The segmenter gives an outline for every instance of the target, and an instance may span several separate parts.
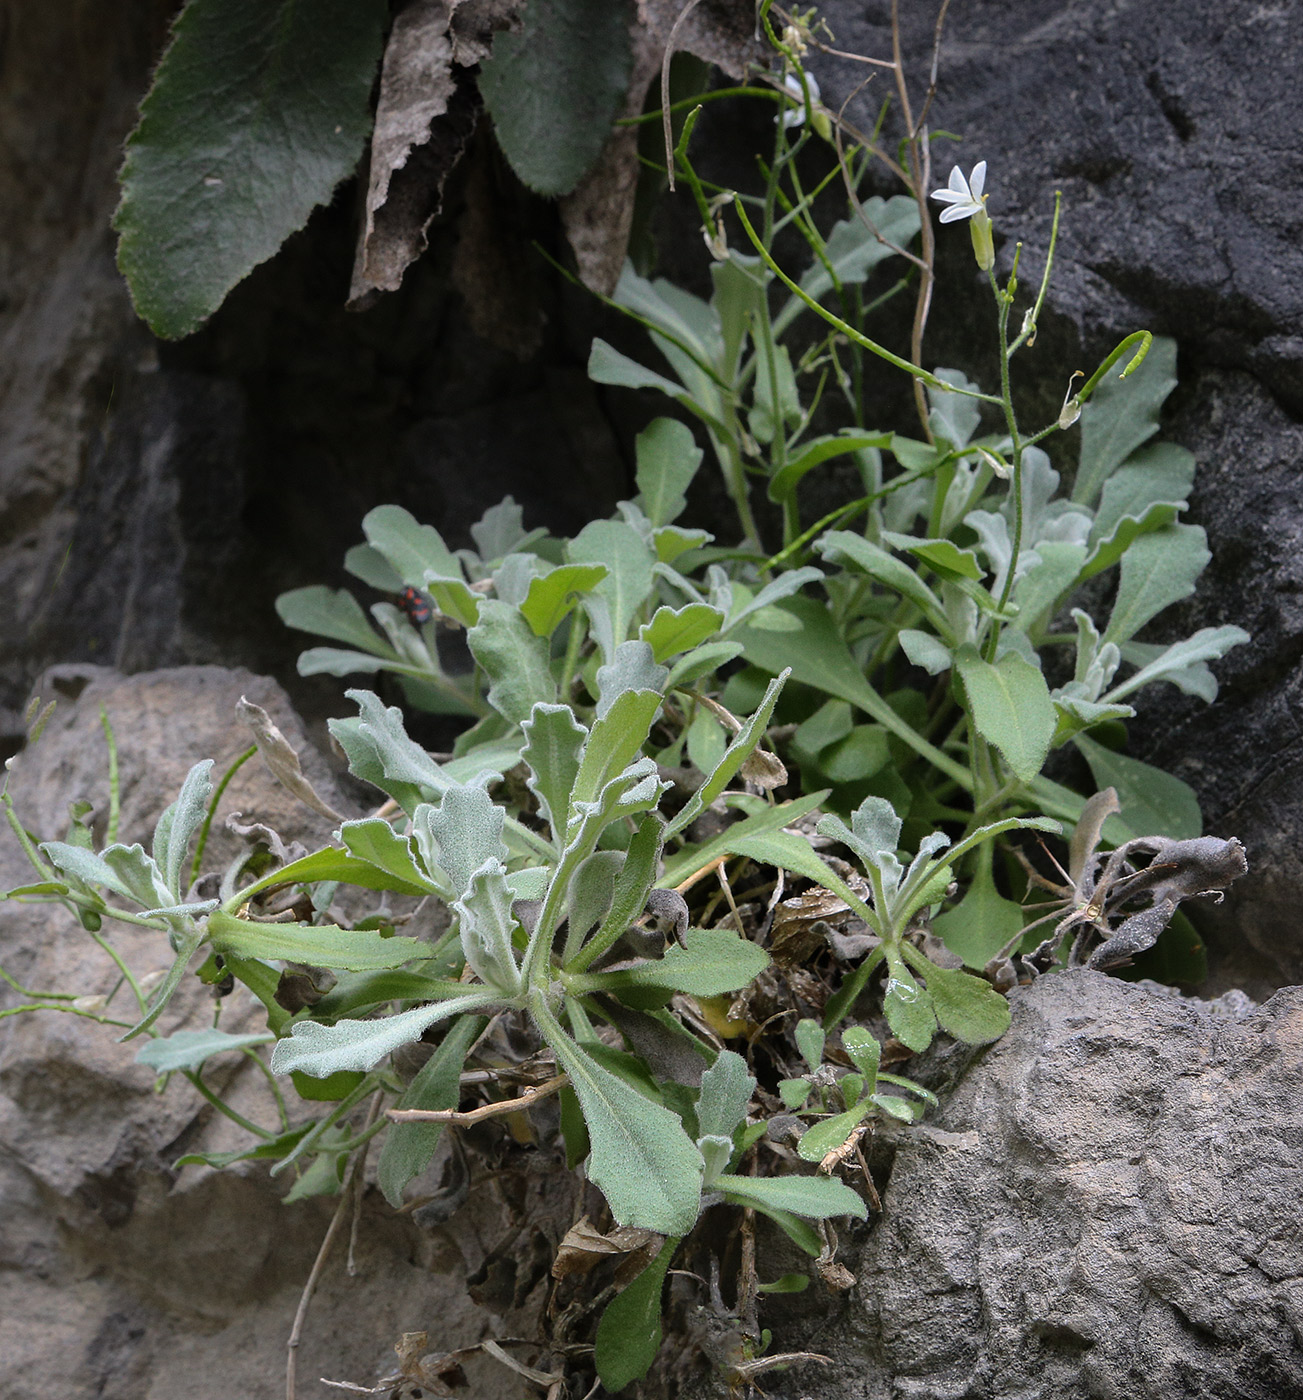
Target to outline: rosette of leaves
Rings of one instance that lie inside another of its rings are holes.
[[[375,508],[362,521],[367,542],[348,551],[344,567],[363,582],[390,596],[412,589],[431,603],[431,620],[419,624],[392,601],[376,602],[367,615],[349,590],[312,586],[281,594],[276,607],[285,624],[343,645],[309,647],[298,659],[300,674],[393,674],[409,702],[418,708],[480,719],[458,743],[458,754],[517,735],[535,702],[554,703],[579,675],[594,699],[602,693],[606,668],[640,665],[644,683],[655,688],[692,686],[741,653],[737,635],[751,620],[821,575],[814,567],[785,570],[764,581],[726,572],[718,563],[694,568],[693,556],[713,539],[707,532],[676,525],[702,456],[686,425],[662,417],[636,439],[638,496],[620,504],[617,518],[592,522],[571,541],[559,541],[524,527],[521,508],[509,497],[470,529],[474,547],[451,551],[436,530],[395,505]],[[439,653],[439,629],[462,628],[477,668],[474,674],[451,675]],[[707,746],[718,739],[708,714],[699,721],[698,741]]]
[[[819,1163],[843,1149],[863,1122],[878,1113],[909,1123],[919,1121],[928,1106],[936,1106],[936,1097],[914,1081],[880,1070],[881,1045],[864,1027],[850,1026],[841,1034],[842,1047],[855,1069],[837,1077],[833,1086],[826,1085],[831,1067],[824,1067],[825,1032],[818,1022],[805,1018],[796,1026],[795,1039],[811,1073],[780,1081],[778,1088],[781,1099],[792,1112],[818,1114],[820,1118],[803,1132],[797,1144],[798,1155],[805,1161]],[[883,1083],[905,1089],[911,1098],[881,1091]],[[832,1111],[831,1094],[841,1101],[841,1111]]]
[[[487,790],[490,773],[456,784],[405,735],[398,714],[359,692],[360,720],[334,726],[356,772],[389,793],[407,814],[403,832],[379,817],[342,825],[343,850],[317,853],[267,879],[357,879],[365,863],[372,883],[434,895],[450,904],[458,947],[472,980],[426,977],[403,990],[390,978],[344,980],[330,997],[292,1023],[273,1053],[272,1070],[323,1077],[344,1071],[368,1071],[433,1025],[509,1009],[526,1014],[568,1078],[582,1116],[589,1176],[604,1192],[617,1221],[682,1237],[698,1218],[704,1182],[722,1171],[719,1143],[707,1143],[710,1162],[637,1056],[612,1050],[594,1031],[595,1019],[630,1027],[635,1042],[679,1051],[696,1043],[659,1009],[676,992],[708,997],[740,989],[768,964],[765,952],[731,930],[686,929],[662,955],[607,969],[602,963],[645,910],[656,886],[664,842],[671,825],[655,810],[666,785],[642,750],[662,700],[658,690],[618,685],[612,676],[592,726],[583,725],[568,706],[536,702],[524,724],[523,762],[547,833],[529,830],[494,803]],[[712,801],[757,744],[779,693],[777,681],[761,710],[744,726],[703,788],[702,801]],[[361,1013],[395,997],[413,1003],[396,1014],[371,1017]],[[694,1050],[701,1068],[709,1054]]]

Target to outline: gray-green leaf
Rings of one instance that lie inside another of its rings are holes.
[[[1045,761],[1058,719],[1043,674],[1014,651],[1007,652],[994,663],[985,661],[973,646],[967,645],[958,650],[954,659],[968,696],[973,722],[980,734],[999,751],[1019,779],[1025,782],[1036,777]]]

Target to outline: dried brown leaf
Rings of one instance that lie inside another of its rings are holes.
[[[425,250],[429,225],[440,211],[445,180],[464,152],[474,130],[480,105],[475,81],[466,70],[488,55],[493,34],[515,26],[523,0],[413,0],[395,18],[383,61],[380,92],[369,158],[369,178],[349,301],[350,309],[365,309],[380,292],[398,289],[406,268]]]
[[[241,696],[236,708],[238,716],[251,730],[261,756],[275,779],[300,802],[311,810],[333,821],[344,821],[344,817],[321,798],[303,773],[298,755],[264,709]]]
[[[604,1258],[659,1250],[662,1237],[650,1231],[634,1227],[621,1227],[607,1235],[598,1230],[585,1215],[569,1229],[559,1245],[551,1270],[554,1279],[560,1280],[576,1274],[587,1275]]]
[[[613,292],[626,256],[639,173],[638,127],[616,127],[593,168],[574,191],[559,203],[563,225],[576,258],[579,277],[588,287],[606,296]],[[751,63],[763,63],[768,55],[756,35],[754,0],[703,0],[675,34],[675,49],[715,64],[734,80],[741,80]],[[652,81],[658,79],[668,39],[684,7],[684,0],[639,0],[631,26],[632,65],[629,87],[621,118],[641,115]]]

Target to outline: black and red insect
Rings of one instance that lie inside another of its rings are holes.
[[[410,585],[402,590],[399,602],[400,608],[413,623],[419,626],[428,623],[433,615],[433,609],[428,599],[418,590]]]

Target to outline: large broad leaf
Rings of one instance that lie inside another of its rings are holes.
[[[954,659],[969,701],[973,722],[980,734],[999,751],[1019,779],[1026,783],[1039,774],[1055,731],[1057,715],[1042,673],[1016,652],[1008,652],[994,663],[985,661],[971,645],[958,650]]]
[[[385,938],[375,931],[344,929],[334,925],[320,926],[255,922],[239,919],[218,909],[209,918],[208,927],[212,945],[216,951],[248,958],[289,960],[315,966],[359,971],[398,967],[407,962],[430,955],[430,945],[417,939],[402,937]]]
[[[1071,500],[1090,506],[1114,471],[1157,431],[1160,407],[1176,385],[1176,342],[1169,339],[1155,338],[1142,365],[1124,380],[1120,371],[1111,369],[1081,412],[1081,452]]]
[[[530,188],[548,197],[568,194],[596,161],[611,132],[611,125],[628,84],[630,61],[629,16],[623,5],[606,0],[525,0],[523,23],[518,32],[497,34],[490,59],[480,66],[480,89],[492,117],[499,142],[517,174]]]
[[[700,1153],[688,1138],[677,1115],[650,1100],[598,1062],[564,1032],[541,996],[531,1002],[538,1024],[579,1099],[591,1144],[588,1175],[604,1194],[617,1222],[680,1237],[691,1229],[699,1214],[703,1163]]]
[[[1197,797],[1188,785],[1173,775],[1144,762],[1113,751],[1082,734],[1072,740],[1088,763],[1097,790],[1113,787],[1117,792],[1121,810],[1121,821],[1112,817],[1104,828],[1105,839],[1116,842],[1134,835],[1160,835],[1178,839],[1197,838],[1202,832],[1202,819]]]
[[[1171,525],[1155,533],[1138,538],[1122,556],[1117,596],[1102,641],[1120,643],[1128,640],[1161,610],[1193,592],[1196,581],[1211,558],[1203,527],[1187,525]]]
[[[459,1079],[467,1053],[486,1023],[481,1017],[465,1016],[451,1026],[439,1047],[414,1078],[396,1106],[401,1109],[435,1111],[456,1108],[460,1095]],[[377,1168],[378,1183],[389,1204],[396,1209],[401,1208],[404,1187],[430,1163],[444,1128],[440,1123],[415,1121],[391,1124],[387,1131]]]
[[[615,1394],[647,1373],[661,1345],[661,1295],[668,1267],[679,1241],[673,1237],[666,1239],[656,1257],[607,1307],[597,1328],[594,1347],[594,1358],[598,1375],[606,1391]]]
[[[270,257],[354,169],[371,124],[370,95],[388,18],[385,0],[190,0],[180,14],[129,143],[121,178],[123,197],[113,223],[121,236],[117,258],[139,313],[157,335],[173,339],[193,332],[253,268]]]

